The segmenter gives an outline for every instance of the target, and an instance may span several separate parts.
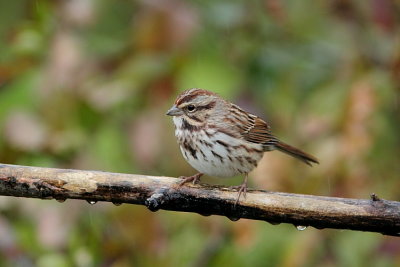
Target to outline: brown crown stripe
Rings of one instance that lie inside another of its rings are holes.
[[[175,105],[178,106],[185,102],[188,102],[194,98],[201,95],[215,95],[217,94],[201,89],[193,88],[195,89],[190,89],[183,92],[179,95],[175,102]]]
[[[193,95],[188,94],[190,95],[184,95],[181,97],[177,98],[176,102],[175,103],[176,106],[180,106],[183,103],[188,102],[197,96]]]

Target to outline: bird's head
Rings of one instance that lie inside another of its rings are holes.
[[[173,106],[167,111],[166,115],[174,116],[174,123],[179,119],[183,123],[187,123],[193,126],[201,126],[205,124],[209,120],[213,118],[220,108],[225,101],[214,93],[203,89],[193,88],[195,89],[190,89],[183,92],[178,96]]]

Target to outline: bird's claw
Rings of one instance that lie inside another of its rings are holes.
[[[246,198],[247,188],[247,183],[243,183],[243,184],[236,186],[230,186],[229,188],[231,189],[238,190],[238,196],[236,200],[234,205],[236,206],[238,204],[241,194],[243,193],[244,198]]]
[[[178,178],[183,179],[180,183],[179,181],[179,186],[181,186],[188,182],[192,182],[194,184],[198,183],[200,181],[200,177],[204,174],[200,173],[197,173],[197,174],[190,176],[181,176]]]

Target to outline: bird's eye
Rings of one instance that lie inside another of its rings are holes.
[[[195,106],[193,105],[189,105],[188,104],[187,109],[189,112],[193,112],[195,110]]]

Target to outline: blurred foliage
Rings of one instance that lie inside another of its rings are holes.
[[[120,1],[114,0],[12,1],[0,0],[0,162],[5,163],[173,176],[188,175],[194,172],[181,156],[173,134],[173,123],[164,114],[180,91],[192,87],[200,87],[211,90],[268,120],[277,136],[317,156],[322,164],[311,169],[277,152],[267,153],[257,169],[250,175],[252,187],[296,193],[365,198],[372,192],[385,199],[400,200],[400,107],[400,5],[398,1],[383,0],[285,1],[274,0],[256,1],[192,1],[172,0]],[[0,266],[153,266],[159,264],[166,266],[400,266],[400,239],[369,233],[309,229],[299,232],[292,226],[242,220],[234,223],[223,217],[208,217],[164,211],[152,213],[143,207],[127,205],[117,207],[107,203],[90,204],[69,199],[64,203],[49,201],[0,197]],[[205,177],[208,183],[238,184],[242,178],[223,180]]]

